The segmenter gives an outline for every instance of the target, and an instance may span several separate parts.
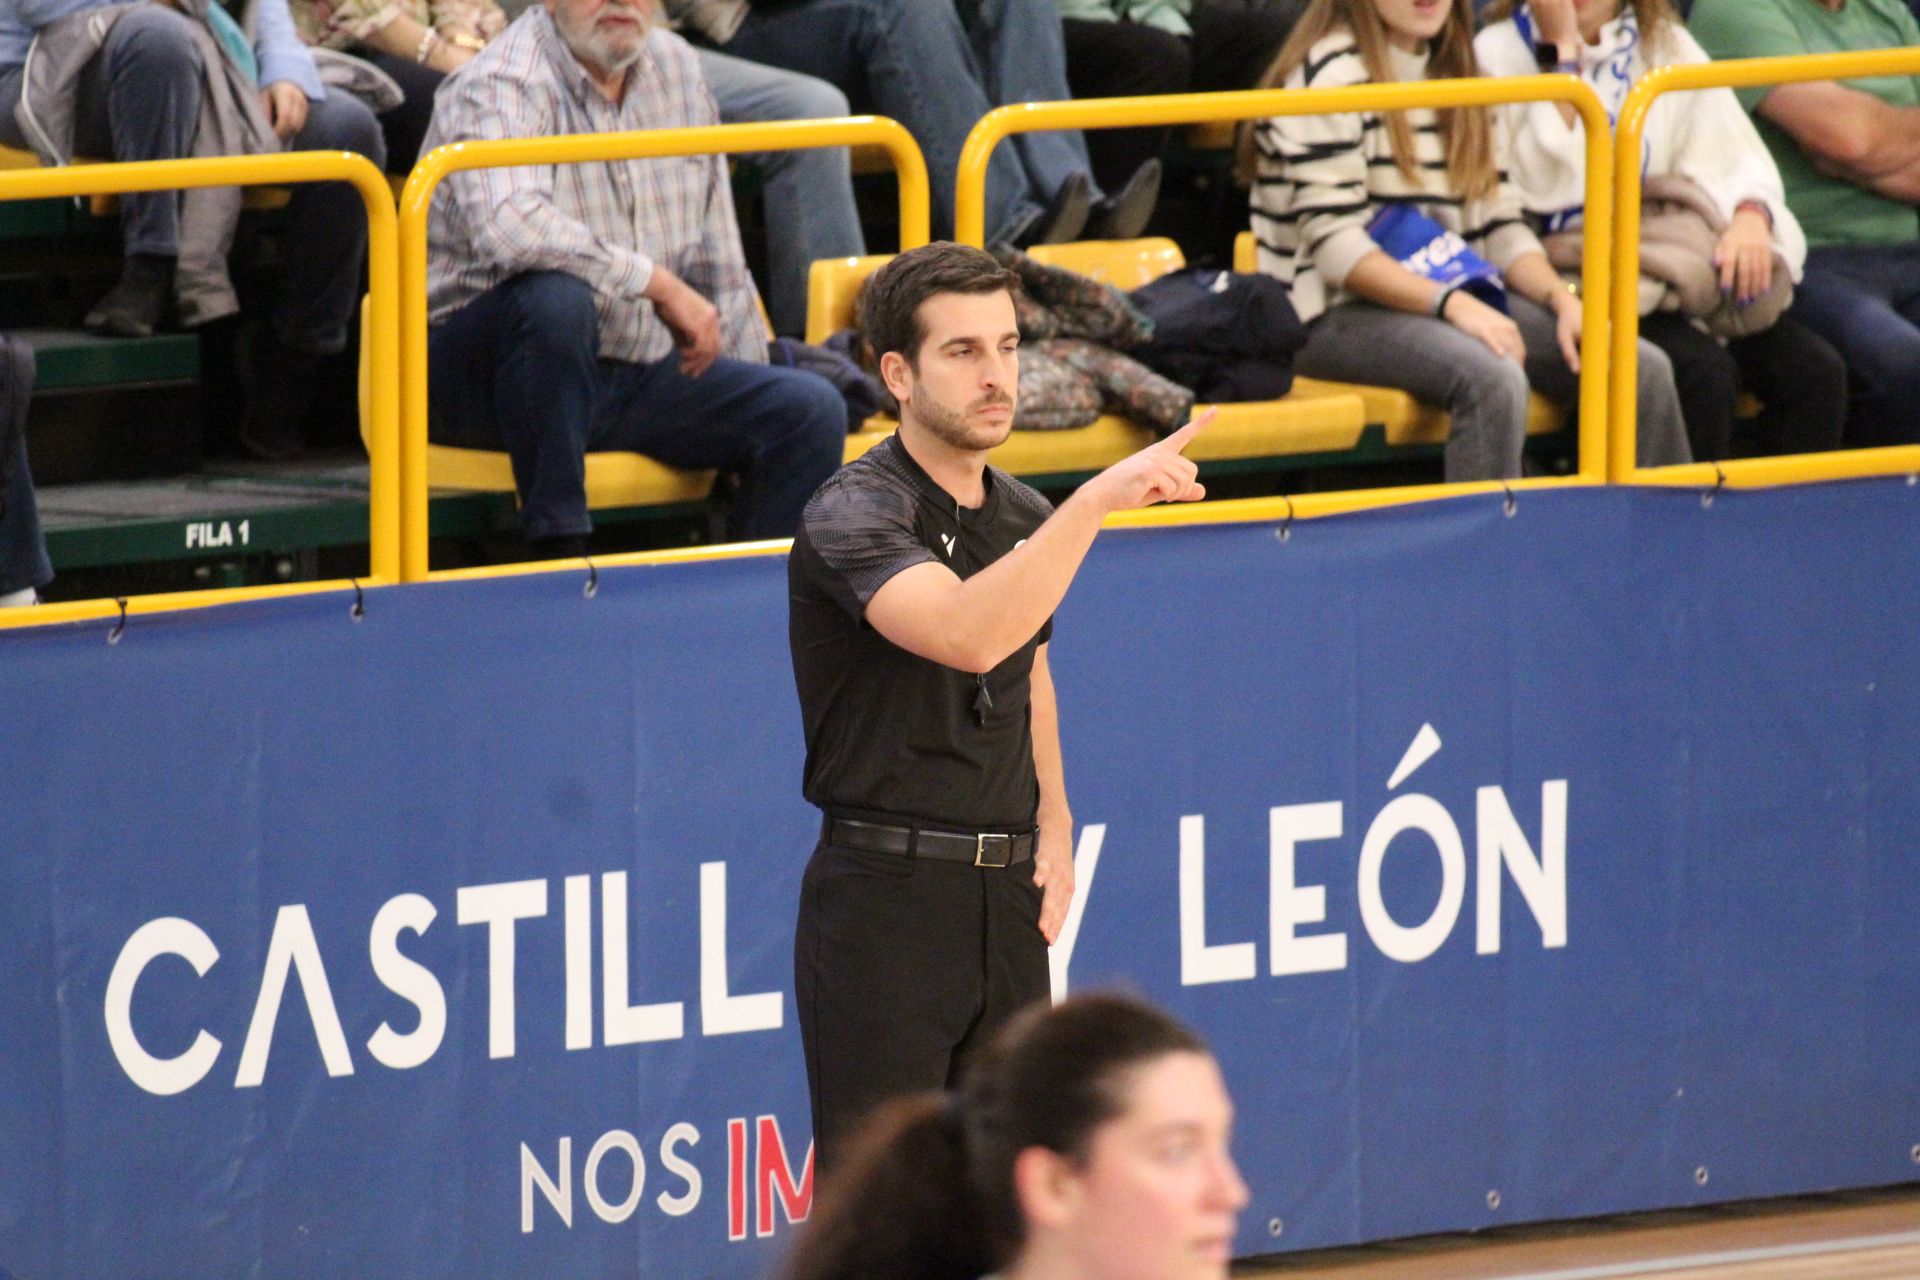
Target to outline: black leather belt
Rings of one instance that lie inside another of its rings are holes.
[[[1033,856],[1035,833],[961,833],[831,818],[824,823],[827,844],[848,848],[969,863],[977,867],[1002,868],[1025,862]]]

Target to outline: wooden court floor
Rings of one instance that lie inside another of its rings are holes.
[[[1905,1187],[1505,1230],[1480,1234],[1424,1238],[1342,1250],[1288,1255],[1236,1267],[1234,1275],[1254,1280],[1560,1280],[1920,1280],[1920,1183]]]

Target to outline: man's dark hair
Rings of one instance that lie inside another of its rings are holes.
[[[922,302],[943,293],[981,295],[1003,290],[1014,295],[1019,278],[983,250],[942,240],[899,254],[866,280],[856,305],[856,323],[876,360],[889,351],[901,353],[917,370],[917,356],[927,334],[917,315]]]

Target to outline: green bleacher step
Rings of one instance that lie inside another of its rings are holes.
[[[199,341],[191,334],[161,334],[146,338],[103,338],[77,330],[29,329],[14,333],[34,347],[38,367],[37,390],[48,390],[196,381],[200,371]]]

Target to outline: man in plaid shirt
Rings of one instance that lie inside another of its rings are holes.
[[[746,539],[788,536],[810,494],[839,466],[848,420],[838,391],[813,373],[766,366],[766,342],[721,156],[473,170],[448,177],[433,207],[429,233],[430,376],[436,442],[507,450],[512,458],[528,540],[543,557],[578,554],[590,529],[584,491],[585,451],[637,450],[676,467],[729,469],[741,477],[728,534]],[[424,149],[467,140],[713,125],[718,114],[690,46],[655,23],[651,0],[545,0],[444,82]]]

